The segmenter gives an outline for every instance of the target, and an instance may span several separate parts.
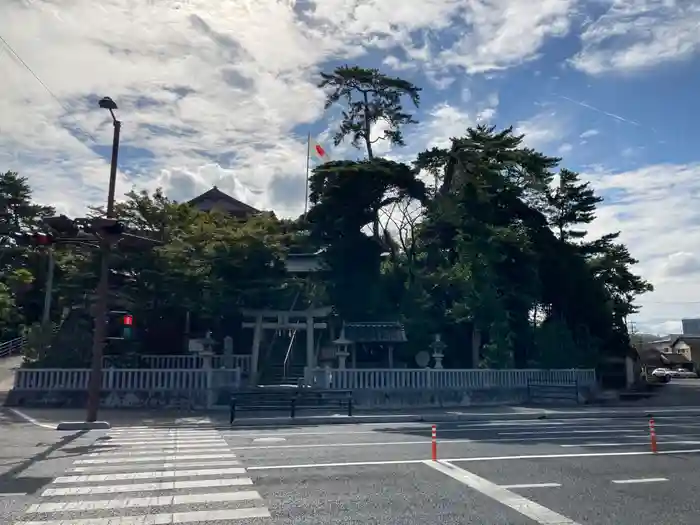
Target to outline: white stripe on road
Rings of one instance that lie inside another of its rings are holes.
[[[34,504],[29,507],[26,513],[47,513],[81,511],[85,512],[118,509],[126,509],[175,505],[245,501],[262,499],[258,491],[239,491],[237,492],[207,493],[132,498],[101,500],[89,500]]]
[[[130,450],[135,449],[159,449],[163,447],[188,448],[203,448],[218,445],[227,442],[224,440],[219,439],[208,441],[201,440],[182,442],[184,441],[168,441],[144,443],[144,442],[133,443],[115,442],[96,443],[91,446],[104,449],[115,448]]]
[[[96,494],[104,494],[125,493],[191,489],[206,488],[216,488],[240,486],[251,486],[253,483],[250,478],[239,477],[241,478],[224,478],[205,480],[167,481],[161,482],[118,485],[90,486],[51,488],[45,490],[42,494],[43,497],[62,496],[80,496]]]
[[[201,511],[152,514],[145,516],[127,516],[103,518],[93,518],[62,520],[38,521],[21,521],[21,525],[77,525],[165,525],[208,522],[220,520],[221,521],[270,517],[269,511],[265,508],[245,508],[210,511]]]
[[[97,442],[101,445],[154,445],[171,443],[175,445],[179,443],[221,443],[221,436],[217,437],[197,438],[189,438],[185,439],[179,438],[173,438],[169,439],[158,437],[154,438],[132,439],[107,439]]]
[[[95,459],[90,459],[76,460],[74,464],[95,464],[118,463],[135,463],[142,462],[165,461],[195,460],[206,459],[229,458],[236,458],[235,454],[229,454],[213,454],[191,455],[160,455],[147,457],[129,458]]]
[[[645,451],[608,452],[590,453],[550,454],[528,455],[494,456],[455,458],[450,458],[443,460],[449,462],[474,462],[543,459],[555,459],[599,457],[623,457],[628,456],[696,454],[700,453],[700,449],[679,449],[675,450],[667,450],[655,452]],[[416,464],[426,460],[398,460],[350,462],[273,465],[260,465],[247,467],[247,471],[266,470],[303,469],[314,468],[345,467]]]
[[[523,484],[503,485],[499,486],[506,489],[518,489],[541,488],[554,488],[561,487],[561,484],[557,483],[537,483],[533,484]]]
[[[127,464],[129,465],[117,464],[95,465],[80,467],[75,467],[70,470],[70,473],[102,473],[117,472],[126,470],[130,472],[139,471],[148,471],[155,468],[164,469],[186,469],[209,468],[224,466],[233,466],[241,464],[238,460],[219,460],[217,461],[207,461],[203,462],[199,461],[191,462],[168,462],[164,463],[160,461],[144,464]]]
[[[650,441],[644,441],[642,442],[614,443],[596,443],[564,444],[558,446],[566,448],[585,447],[605,447],[628,446],[634,446],[649,445]],[[658,441],[657,444],[692,445],[700,445],[700,441]]]
[[[171,478],[182,477],[209,476],[215,476],[235,474],[245,474],[246,468],[222,468],[220,469],[175,470],[165,471],[139,472],[104,474],[85,475],[75,476],[62,476],[54,479],[54,483],[75,483],[98,482],[126,480]]]
[[[508,507],[542,525],[579,525],[578,523],[535,502],[508,490],[470,472],[444,461],[436,462],[425,460],[424,464],[462,483],[468,487]]]
[[[152,455],[158,452],[165,454],[177,454],[178,452],[191,453],[205,452],[218,453],[225,453],[229,451],[228,446],[221,445],[220,447],[215,447],[207,448],[204,450],[190,450],[179,447],[174,448],[170,447],[163,448],[163,447],[153,450],[142,450],[138,449],[134,450],[110,450],[87,454],[86,457],[110,457],[108,458],[125,456]]]
[[[659,482],[670,481],[666,478],[642,478],[638,479],[616,480],[611,481],[616,484],[631,484],[646,483]]]
[[[634,433],[645,432],[645,430],[639,429],[617,428],[619,429],[591,430],[578,430],[540,431],[507,432],[499,432],[496,434],[505,436],[532,435],[568,434],[588,434],[611,433],[632,432]]]

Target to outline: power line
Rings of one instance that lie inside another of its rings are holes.
[[[16,59],[33,77],[44,89],[59,105],[63,109],[66,114],[71,115],[71,112],[61,101],[48,86],[32,69],[0,33],[0,41],[10,52]],[[78,124],[78,128],[96,144],[100,144],[99,143],[92,134],[83,129]]]

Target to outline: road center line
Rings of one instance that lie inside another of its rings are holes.
[[[659,482],[670,481],[666,478],[642,478],[638,479],[616,480],[611,481],[616,484],[631,484],[646,483]]]
[[[646,451],[602,452],[555,454],[523,455],[505,456],[470,457],[462,458],[450,458],[443,460],[450,463],[520,460],[541,459],[556,459],[608,457],[643,456],[649,455],[694,454],[700,453],[700,449],[680,449],[676,450],[665,450],[656,452]],[[262,465],[245,467],[247,471],[266,470],[304,469],[313,468],[346,467],[376,466],[414,464],[426,461],[421,459],[412,459],[410,460],[396,460],[353,462],[319,463],[275,465]]]
[[[491,482],[484,478],[444,461],[437,462],[425,460],[424,464],[460,482],[470,488],[508,507],[542,525],[579,525],[578,523],[539,504]]]
[[[535,483],[533,484],[523,484],[503,485],[499,486],[506,489],[517,489],[540,488],[557,488],[562,486],[558,483]]]

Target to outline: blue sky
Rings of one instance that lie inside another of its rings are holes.
[[[329,138],[336,123],[333,114],[323,112],[323,93],[316,88],[318,73],[344,63],[378,68],[423,87],[421,107],[415,113],[420,123],[406,130],[407,148],[378,147],[380,154],[407,161],[424,148],[442,144],[478,122],[515,127],[531,146],[564,158],[561,165],[579,171],[606,199],[590,235],[618,231],[640,262],[638,269],[657,289],[642,300],[643,310],[635,320],[639,328],[660,333],[679,330],[681,316],[700,316],[700,209],[692,200],[700,196],[700,163],[695,118],[699,111],[700,6],[692,0],[302,0],[238,0],[224,3],[205,0],[104,0],[98,3],[80,0],[65,4],[52,0],[18,0],[0,3],[0,34],[43,83],[43,87],[6,46],[0,46],[0,169],[13,169],[30,178],[38,199],[72,215],[81,215],[87,205],[105,201],[112,128],[109,114],[96,108],[96,100],[107,94],[117,102],[123,123],[118,190],[163,188],[171,197],[184,201],[216,185],[249,204],[294,217],[303,209],[306,134],[310,132],[337,158],[357,155],[346,143],[334,149]]]

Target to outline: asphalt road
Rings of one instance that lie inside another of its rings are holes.
[[[20,422],[6,414],[0,422],[3,467],[11,474],[3,474],[2,491],[27,495],[1,496],[5,503],[0,523],[29,525],[147,525],[172,523],[272,525],[371,524],[423,525],[427,523],[489,525],[644,525],[700,523],[700,415],[671,415],[656,418],[658,454],[651,454],[647,419],[596,416],[562,419],[511,419],[446,423],[438,426],[438,462],[431,461],[430,425],[397,423],[314,426],[237,430],[217,428],[203,420],[156,427],[135,421],[131,426],[86,435],[64,434]]]

